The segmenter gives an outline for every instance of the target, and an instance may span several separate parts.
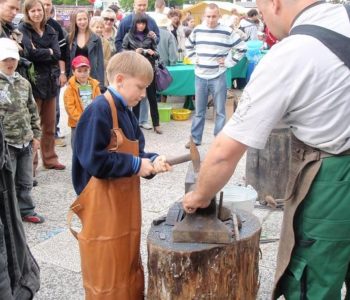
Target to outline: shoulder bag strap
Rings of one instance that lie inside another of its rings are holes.
[[[291,30],[290,35],[300,34],[312,36],[320,41],[328,48],[350,69],[350,38],[336,32],[320,26],[304,24],[305,25],[299,25],[295,27]],[[350,5],[344,5],[345,8],[349,17],[350,22]]]

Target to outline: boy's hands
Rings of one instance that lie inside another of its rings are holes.
[[[153,165],[156,173],[166,172],[171,170],[171,166],[167,163],[166,157],[163,155],[161,155],[157,157],[156,158],[153,162]]]
[[[149,176],[153,174],[156,174],[153,164],[150,159],[144,158],[142,158],[141,161],[141,166],[139,172],[136,174],[141,177],[145,177]]]
[[[141,166],[139,172],[136,174],[141,177],[145,177],[159,173],[169,171],[173,168],[167,163],[166,158],[166,157],[162,155],[157,157],[156,158],[152,163],[149,159],[145,158],[141,159]]]

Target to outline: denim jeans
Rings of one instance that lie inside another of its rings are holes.
[[[148,100],[149,99],[145,98],[141,101],[140,105],[139,120],[139,124],[144,124],[148,123],[148,119],[149,105]]]
[[[10,146],[8,146],[11,160],[11,166],[16,189],[16,194],[19,206],[20,212],[22,217],[29,215],[33,215],[35,207],[31,194],[32,189],[33,185],[33,157],[32,146],[30,145],[21,149]]]
[[[205,122],[205,117],[208,101],[208,97],[210,93],[213,97],[214,105],[216,112],[215,124],[214,133],[215,137],[221,130],[225,126],[226,117],[225,108],[227,91],[226,76],[225,72],[217,77],[209,80],[205,79],[195,76],[195,115],[192,120],[192,124],[191,133],[193,139],[196,144],[201,144],[202,138]]]

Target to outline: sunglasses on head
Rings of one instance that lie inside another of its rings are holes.
[[[104,21],[108,21],[113,22],[116,20],[113,18],[109,18],[105,17],[104,20]]]

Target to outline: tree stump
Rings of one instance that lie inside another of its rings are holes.
[[[290,128],[284,128],[282,129],[274,129],[268,139],[265,149],[261,150],[249,148],[247,152],[246,165],[246,183],[254,187],[254,188],[258,193],[258,198],[261,203],[265,203],[266,196],[271,196],[275,199],[280,199],[284,198],[285,193],[288,180],[290,151]]]
[[[148,258],[148,268],[149,274],[147,300],[195,300],[199,299],[212,300],[256,300],[258,284],[259,241],[261,229],[259,220],[250,213],[240,210],[236,213],[242,222],[242,226],[239,233],[239,239],[229,244],[172,243],[172,227],[163,223],[152,226],[147,238]]]

